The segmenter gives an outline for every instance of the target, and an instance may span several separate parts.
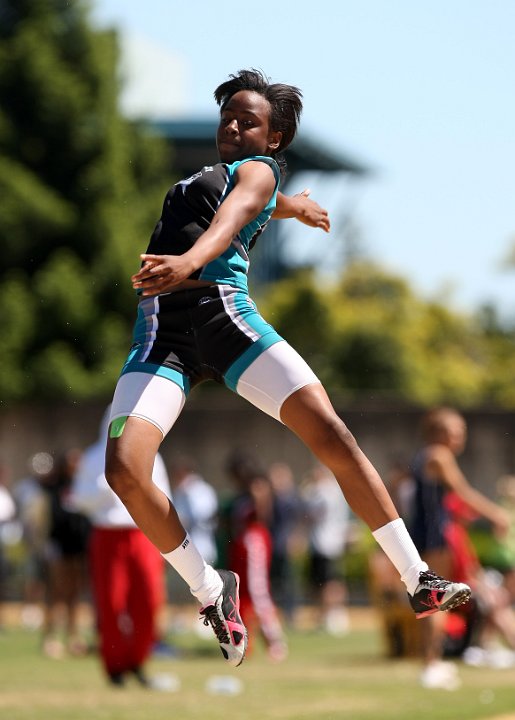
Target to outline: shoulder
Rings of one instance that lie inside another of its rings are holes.
[[[170,189],[169,194],[174,192],[177,188],[181,189],[183,194],[187,193],[198,188],[208,187],[212,185],[216,186],[221,185],[223,187],[227,179],[228,171],[228,166],[224,163],[216,163],[218,164],[203,167],[198,171],[192,175],[186,178],[180,180]]]
[[[438,443],[430,445],[426,448],[425,456],[427,460],[445,461],[449,459],[455,459],[454,455],[450,449],[445,445]]]
[[[273,158],[266,156],[252,156],[238,161],[229,166],[229,172],[241,178],[247,174],[255,176],[259,175],[263,177],[270,177],[271,172],[277,185],[280,179],[280,172],[278,164]]]
[[[425,454],[425,463],[426,471],[430,474],[440,474],[448,468],[456,466],[456,459],[453,453],[447,446],[440,444],[434,444],[427,447]]]

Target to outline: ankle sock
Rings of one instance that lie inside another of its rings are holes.
[[[419,582],[419,573],[428,569],[427,563],[423,562],[401,518],[398,518],[372,532],[373,536],[398,571],[410,595],[414,594]]]
[[[202,606],[213,604],[222,592],[223,582],[218,572],[211,566],[206,563],[189,536],[187,534],[184,541],[175,549],[167,553],[162,553],[163,558],[168,562],[185,581],[188,585],[192,594],[198,599]]]

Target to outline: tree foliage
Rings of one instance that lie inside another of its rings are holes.
[[[392,275],[369,263],[354,263],[348,267],[336,285],[322,287],[316,274],[304,272],[275,286],[262,301],[261,307],[281,334],[308,360],[321,379],[335,392],[351,397],[395,397],[422,404],[453,403],[463,407],[489,402],[508,408],[515,408],[515,366],[513,362],[515,347],[515,330],[503,329],[491,321],[487,328],[484,315],[464,316],[439,303],[419,298],[406,280]]]
[[[53,398],[108,398],[129,344],[136,304],[129,278],[136,268],[169,181],[168,153],[162,142],[121,116],[118,109],[117,41],[115,33],[91,28],[86,0],[0,0],[0,235],[0,315],[4,324],[0,352],[0,403]],[[464,406],[485,402],[515,408],[515,331],[502,327],[493,313],[485,309],[476,317],[464,317],[441,304],[420,299],[406,281],[370,264],[352,263],[334,286],[324,285],[308,270],[271,287],[261,305],[266,317],[303,354],[330,389],[353,396],[394,396],[422,403],[451,402]]]
[[[26,398],[101,396],[111,391],[129,341],[135,303],[129,280],[153,224],[165,183],[165,153],[160,142],[123,118],[118,111],[117,40],[113,31],[94,31],[88,21],[88,5],[80,0],[2,0],[0,7],[0,192],[3,198],[0,219],[0,312],[4,322],[4,342],[1,351],[0,397],[3,402]]]

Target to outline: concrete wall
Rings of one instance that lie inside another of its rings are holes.
[[[243,448],[256,454],[265,465],[278,459],[290,463],[299,479],[312,464],[313,458],[298,439],[280,424],[261,413],[232,393],[208,386],[193,393],[180,419],[161,447],[165,461],[171,461],[175,452],[183,452],[195,457],[203,474],[215,487],[222,488],[226,485],[224,463],[229,453],[236,448]],[[76,403],[6,409],[0,412],[0,462],[10,467],[14,480],[26,474],[28,458],[37,451],[57,453],[72,447],[84,448],[95,440],[104,409],[102,404]],[[409,459],[418,443],[417,424],[422,413],[422,409],[394,403],[370,402],[351,405],[335,402],[340,414],[356,437],[362,448],[383,475],[397,459]],[[506,412],[496,409],[479,409],[465,413],[469,428],[469,439],[466,451],[459,462],[471,482],[489,495],[495,494],[493,483],[501,474],[515,474],[515,412]]]

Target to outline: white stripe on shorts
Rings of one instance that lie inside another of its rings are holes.
[[[234,288],[230,287],[229,291],[222,285],[219,286],[219,291],[227,314],[239,329],[248,337],[254,341],[258,340],[260,338],[260,334],[256,331],[245,321],[241,317],[237,308],[236,308],[234,300],[235,294]]]
[[[156,338],[158,326],[159,300],[159,296],[155,296],[153,299],[152,297],[154,310],[152,316],[152,326],[150,330],[150,334],[149,341],[146,348],[144,352],[139,360],[141,362],[145,362],[149,355],[151,351]]]

